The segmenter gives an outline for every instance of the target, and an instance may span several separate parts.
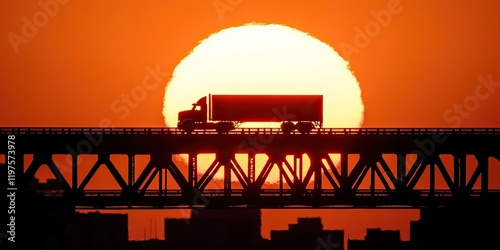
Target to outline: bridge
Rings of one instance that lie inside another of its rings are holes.
[[[500,187],[500,176],[490,176],[493,167],[500,168],[500,128],[322,128],[313,130],[310,134],[284,134],[277,128],[241,128],[220,135],[213,131],[198,131],[188,134],[174,128],[53,128],[0,128],[0,138],[4,145],[0,149],[6,160],[1,169],[7,169],[7,190],[20,194],[28,205],[40,207],[70,207],[80,209],[107,209],[214,207],[299,208],[412,208],[437,207],[471,204],[496,204],[500,199],[500,189],[491,188],[496,182]],[[87,186],[100,167],[107,167],[120,189],[114,190],[91,190]],[[41,165],[48,166],[57,181],[59,188],[49,189],[32,184]],[[78,176],[78,156],[95,155],[97,160],[81,182]],[[71,179],[66,179],[53,156],[61,154],[69,155],[71,159]],[[126,176],[119,171],[112,159],[112,155],[126,155]],[[198,170],[203,163],[198,160],[200,154],[214,154],[214,159],[203,173]],[[136,159],[138,155],[149,155],[149,161],[141,172],[136,171]],[[279,181],[274,186],[266,184],[272,169],[279,171]],[[224,173],[220,188],[208,188],[218,172]],[[186,163],[175,161],[175,155],[186,155]],[[173,189],[166,182],[169,175],[176,183]],[[267,160],[260,166],[256,158],[265,155]],[[158,188],[150,188],[153,180],[158,180]],[[245,158],[244,164],[236,159],[241,156]]]

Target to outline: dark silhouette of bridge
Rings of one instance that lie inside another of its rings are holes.
[[[4,142],[11,137],[16,148],[0,147],[0,154],[8,154],[9,149],[15,150],[15,186],[9,186],[24,195],[26,204],[47,207],[99,208],[159,208],[204,207],[223,208],[234,207],[273,208],[414,208],[451,206],[465,204],[487,205],[496,203],[500,198],[500,190],[490,188],[490,182],[500,181],[500,176],[490,176],[490,158],[500,160],[500,128],[327,128],[315,129],[309,134],[284,134],[278,129],[237,129],[225,134],[218,134],[214,131],[198,131],[188,134],[174,128],[0,128],[0,137]],[[94,190],[85,188],[100,167],[107,167],[120,188],[116,190]],[[52,171],[61,189],[54,190],[31,185],[39,168],[45,164]],[[97,160],[91,169],[79,183],[77,159],[80,155],[97,155]],[[66,180],[52,157],[57,154],[72,155],[71,180]],[[118,170],[110,157],[117,154],[128,156],[126,179]],[[210,153],[216,157],[204,173],[199,173],[197,155]],[[279,181],[275,188],[267,188],[265,184],[273,167],[279,170]],[[218,189],[206,188],[218,171],[224,171],[223,186]],[[142,172],[136,173],[136,155],[149,155],[149,161]],[[182,166],[174,161],[174,155],[187,154],[187,166]],[[264,153],[268,159],[262,166],[257,166],[256,157]],[[167,174],[174,178],[177,188],[169,188],[166,184]],[[245,165],[236,159],[236,155],[243,155],[248,159]],[[155,178],[159,180],[158,188],[149,188]],[[26,155],[32,155],[31,162],[23,162]],[[339,160],[334,159],[334,155],[340,156]],[[235,182],[239,188],[233,188]]]

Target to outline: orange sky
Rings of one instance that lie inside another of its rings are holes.
[[[201,39],[222,29],[251,22],[280,23],[307,32],[333,47],[342,56],[350,61],[351,67],[360,83],[365,110],[364,127],[500,127],[500,117],[496,115],[500,102],[500,15],[500,2],[493,0],[474,1],[386,0],[303,1],[299,0],[239,0],[146,1],[52,0],[30,1],[4,0],[0,2],[0,83],[0,126],[100,126],[102,121],[114,126],[164,126],[162,109],[165,85],[175,67]],[[352,221],[351,236],[362,237],[366,227],[378,224],[386,229],[402,229],[403,237],[407,238],[410,219],[415,219],[416,212],[391,213],[392,219],[369,213],[360,216],[340,211],[323,212],[325,228],[340,228]],[[112,103],[141,83],[148,70],[158,68],[160,84],[147,91],[147,96],[136,105],[124,119],[111,108]],[[265,211],[263,228],[285,229],[287,224],[296,222],[296,215],[313,215],[312,211],[298,212],[287,218],[276,217]],[[137,216],[129,220],[140,225],[138,230],[130,230],[131,239],[143,237],[144,218]],[[338,226],[327,218],[343,220],[342,225]]]

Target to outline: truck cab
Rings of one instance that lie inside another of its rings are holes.
[[[192,132],[195,128],[197,124],[203,124],[207,123],[207,97],[201,97],[197,102],[192,104],[192,109],[190,110],[180,111],[178,114],[178,122],[177,127],[186,131],[187,132]]]

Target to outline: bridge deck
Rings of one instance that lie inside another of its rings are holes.
[[[132,127],[110,128],[86,127],[1,127],[0,134],[39,135],[39,134],[50,135],[55,135],[80,134],[84,133],[93,134],[185,134],[185,132],[173,127]],[[433,134],[438,133],[448,135],[500,135],[500,128],[318,128],[312,130],[311,134],[372,134],[391,135],[395,134],[400,135]],[[229,132],[229,134],[283,134],[279,128],[238,128]],[[191,134],[217,134],[216,130],[196,130]],[[294,133],[299,133],[295,131]]]
[[[500,183],[500,176],[490,176],[490,157],[500,161],[500,128],[322,128],[313,130],[310,134],[283,134],[278,128],[240,128],[221,135],[210,129],[187,134],[175,128],[52,128],[0,128],[0,138],[15,138],[16,162],[24,167],[16,167],[18,192],[26,192],[33,204],[63,204],[70,203],[76,206],[99,206],[103,207],[136,206],[168,207],[193,206],[196,199],[211,199],[211,206],[240,206],[249,205],[265,207],[299,206],[320,207],[406,207],[439,206],[456,203],[494,203],[500,201],[500,192],[491,187],[491,183]],[[48,166],[61,186],[60,190],[27,189],[39,168],[43,164]],[[87,185],[101,165],[106,165],[121,190],[87,190]],[[77,155],[98,154],[97,161],[83,180],[79,182]],[[66,180],[52,157],[56,154],[67,154],[72,156],[71,180]],[[197,155],[204,153],[216,154],[215,160],[203,174],[197,170]],[[109,157],[114,154],[125,154],[128,158],[126,179],[117,169]],[[279,168],[281,182],[279,189],[265,189],[264,185],[272,168]],[[156,175],[159,182],[157,186],[167,188],[165,182],[167,173],[172,176],[179,190],[152,190],[148,187]],[[140,154],[151,156],[149,162],[142,172],[136,175],[134,157]],[[223,185],[217,190],[205,189],[218,171],[224,171]],[[175,154],[189,155],[188,165],[179,168],[173,160]],[[256,166],[255,154],[266,154],[269,160],[262,166]],[[248,163],[246,167],[234,160],[236,154],[248,155]],[[436,175],[441,175],[446,190],[436,189]],[[398,162],[390,162],[383,157],[387,154],[395,155]],[[340,162],[334,163],[330,154],[340,154]],[[23,155],[34,155],[31,161],[24,164]],[[305,154],[309,158],[311,166],[305,166],[302,160]],[[348,155],[358,154],[357,162],[350,162]],[[442,159],[442,155],[451,155],[453,159],[450,163]],[[0,148],[0,154],[7,154],[10,149],[6,146]],[[473,156],[477,162],[471,164],[466,156]],[[233,181],[243,189],[231,188]],[[418,184],[423,184],[429,188],[417,189]],[[294,156],[294,162],[289,162],[287,156]],[[363,190],[368,182],[371,189]],[[412,159],[408,159],[407,155],[417,155]]]

